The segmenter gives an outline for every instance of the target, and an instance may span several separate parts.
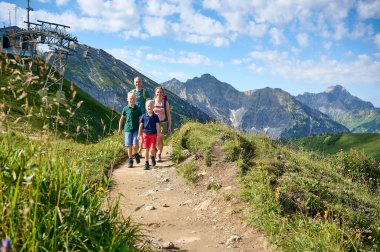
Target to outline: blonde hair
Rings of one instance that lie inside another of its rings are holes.
[[[152,99],[147,99],[149,100],[146,100],[145,104],[146,110],[148,105],[148,104],[152,103],[154,106],[154,101]]]
[[[131,91],[129,91],[127,95],[128,98],[132,96],[135,96],[136,98],[135,92]]]

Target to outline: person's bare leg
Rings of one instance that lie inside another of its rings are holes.
[[[138,144],[133,146],[134,148],[134,153],[139,153],[139,145]]]
[[[132,159],[133,158],[132,147],[133,146],[128,146],[128,155],[129,159]]]
[[[163,139],[164,135],[161,133],[159,133],[157,137],[157,144],[158,154],[157,152],[158,156],[158,160],[161,161],[161,156],[163,149]]]

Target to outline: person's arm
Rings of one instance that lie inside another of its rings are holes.
[[[125,116],[122,115],[120,118],[119,123],[118,131],[118,135],[121,135],[122,131],[122,127],[124,123],[125,119]]]
[[[168,102],[166,102],[166,113],[168,124],[168,130],[169,134],[170,134],[172,130],[172,126],[171,115],[170,106]]]
[[[143,134],[143,131],[144,123],[140,121],[138,133],[138,137],[139,139],[142,138]]]

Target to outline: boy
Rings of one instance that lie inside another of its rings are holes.
[[[153,168],[156,164],[155,158],[156,152],[156,144],[157,134],[159,131],[159,119],[158,115],[153,112],[154,104],[153,100],[146,100],[146,109],[147,113],[143,114],[140,120],[139,133],[139,139],[142,135],[143,139],[143,148],[145,148],[145,161],[144,170],[149,170],[149,150],[151,153],[151,161]]]
[[[122,126],[125,119],[124,129],[125,133],[124,138],[125,145],[128,149],[128,168],[133,168],[133,156],[135,159],[137,164],[141,163],[140,162],[140,157],[138,153],[139,146],[138,142],[138,138],[139,120],[142,114],[141,109],[135,105],[136,98],[134,92],[128,92],[128,106],[124,107],[119,122],[118,134],[121,135],[122,131]],[[133,150],[134,154],[132,155]]]

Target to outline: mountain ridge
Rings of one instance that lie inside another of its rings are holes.
[[[141,76],[143,83],[143,88],[146,88],[151,96],[154,94],[154,90],[159,84],[122,61],[117,59],[102,49],[98,49],[82,44],[78,44],[76,48],[76,53],[68,58],[68,62],[65,73],[65,77],[103,104],[117,111],[121,112],[123,107],[127,104],[127,93],[134,88],[133,80],[135,76]],[[167,94],[172,110],[173,127],[178,127],[183,121],[190,120],[196,120],[201,122],[205,122],[211,120],[211,118],[195,107],[168,90]]]
[[[297,95],[295,98],[310,107],[316,109],[329,116],[334,120],[345,126],[355,133],[380,133],[380,109],[375,107],[371,102],[361,100],[361,99],[351,94],[341,85],[337,85],[328,88],[323,92],[314,94],[312,93],[305,93],[301,95]]]
[[[243,92],[236,90],[232,85],[218,80],[209,74],[204,74],[200,77],[195,77],[183,83],[177,80],[165,82],[161,84],[203,111],[217,120],[241,130],[251,133],[265,133],[274,138],[291,138],[315,134],[321,134],[329,132],[348,132],[347,128],[333,121],[325,115],[317,110],[308,107],[295,99],[288,93],[278,88],[273,89],[269,87]]]

